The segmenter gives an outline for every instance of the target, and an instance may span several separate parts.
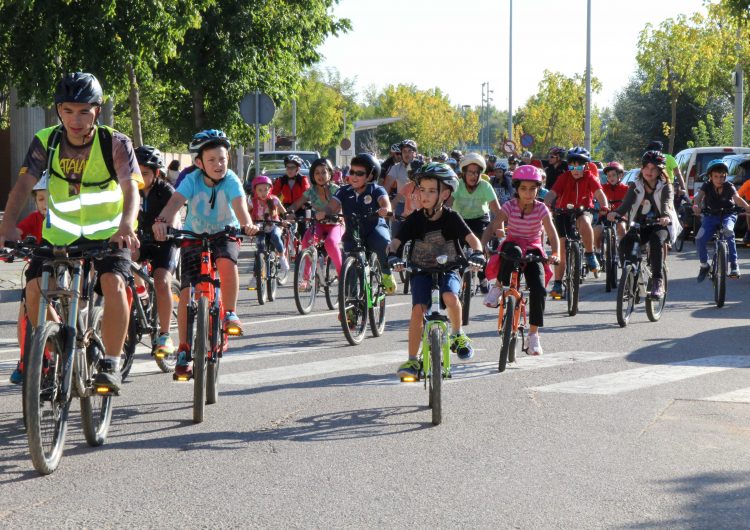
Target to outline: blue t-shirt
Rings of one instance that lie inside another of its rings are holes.
[[[188,208],[184,228],[197,233],[214,233],[220,231],[227,225],[239,228],[240,225],[231,204],[233,200],[240,197],[245,201],[245,195],[240,178],[230,169],[221,183],[212,188],[205,185],[202,171],[198,168],[183,179],[176,191],[186,198]],[[215,197],[213,207],[211,203],[211,198],[215,191]]]
[[[347,185],[340,187],[333,197],[341,204],[342,212],[345,217],[346,230],[343,238],[348,239],[346,234],[351,234],[352,226],[351,214],[354,213],[362,215],[374,214],[380,207],[378,201],[380,197],[387,196],[387,192],[383,187],[373,183],[368,183],[361,194],[357,194],[351,185]],[[377,226],[386,226],[385,220],[380,217],[363,220],[360,226],[363,237]]]

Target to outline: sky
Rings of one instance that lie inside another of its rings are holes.
[[[336,68],[345,78],[355,78],[359,94],[372,85],[380,88],[392,84],[414,84],[420,89],[439,88],[448,95],[453,104],[479,106],[482,98],[482,83],[488,82],[493,93],[493,105],[502,111],[508,108],[509,78],[509,0],[341,0],[333,9],[335,17],[351,19],[353,28],[349,33],[329,38],[319,50],[324,57],[320,66]],[[517,109],[536,93],[545,69],[561,72],[569,76],[584,73],[586,64],[586,22],[587,0],[513,0],[513,108]],[[593,103],[601,107],[610,106],[635,70],[638,35],[648,21],[657,26],[663,20],[684,13],[705,12],[702,0],[592,0],[592,74],[603,83],[602,93],[593,95]]]

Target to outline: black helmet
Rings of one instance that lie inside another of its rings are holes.
[[[565,148],[558,146],[554,146],[549,150],[548,154],[548,158],[550,156],[556,156],[561,160],[565,160],[567,155],[567,151]]]
[[[414,141],[410,139],[404,139],[400,144],[401,150],[405,147],[409,147],[410,148],[416,152],[417,150],[417,143]]]
[[[440,182],[450,188],[454,192],[457,190],[459,182],[455,171],[446,163],[433,162],[424,165],[414,173],[414,178],[418,184],[423,178],[435,178]]]
[[[487,160],[489,166],[494,167],[494,166],[497,161],[497,156],[493,154],[489,154],[491,155],[488,155]]]
[[[585,162],[590,162],[590,154],[588,150],[581,146],[577,146],[570,149],[567,153],[567,159],[569,162],[577,160],[581,160]]]
[[[437,162],[443,162],[443,163],[447,162],[448,158],[449,158],[447,153],[443,152],[441,152],[441,153],[435,156],[433,160]]]
[[[663,152],[663,142],[656,140],[652,140],[648,145],[646,149],[648,151],[658,151]]]
[[[135,149],[135,154],[138,164],[157,170],[163,170],[164,164],[162,153],[156,148],[152,146],[144,145]]]
[[[391,145],[390,150],[391,153],[396,153],[400,154],[401,152],[401,147],[400,143],[393,143],[395,144]]]
[[[381,171],[381,166],[376,157],[369,153],[360,153],[351,159],[350,165],[353,166],[355,165],[365,167],[367,170],[368,176],[368,180],[373,180],[379,178]]]
[[[642,167],[645,167],[647,164],[652,163],[658,167],[662,169],[666,167],[666,158],[661,151],[653,150],[649,150],[644,153],[641,160]]]
[[[313,161],[309,169],[309,178],[311,183],[315,184],[314,177],[315,171],[319,166],[323,166],[328,170],[329,181],[332,176],[334,171],[331,163],[328,159],[324,158],[318,158]]]
[[[463,155],[462,151],[456,149],[452,151],[450,157],[454,159],[458,162],[459,162]]]
[[[54,100],[55,104],[66,103],[86,103],[94,105],[101,105],[103,101],[103,94],[101,86],[98,80],[92,74],[77,72],[76,73],[66,74],[57,84]]]
[[[284,165],[290,164],[291,163],[296,165],[301,168],[304,164],[303,159],[296,155],[291,154],[293,155],[289,155],[284,158]]]

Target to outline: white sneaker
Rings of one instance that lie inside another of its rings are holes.
[[[497,308],[499,305],[499,299],[502,293],[501,288],[494,283],[484,299],[484,306],[492,308]]]
[[[543,350],[540,341],[538,332],[533,334],[529,334],[528,339],[529,339],[528,354],[531,355],[539,355],[543,354]]]

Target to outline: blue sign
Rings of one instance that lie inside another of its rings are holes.
[[[521,145],[525,148],[529,148],[533,146],[534,142],[534,137],[530,134],[527,133],[522,135],[520,139],[521,143]]]

